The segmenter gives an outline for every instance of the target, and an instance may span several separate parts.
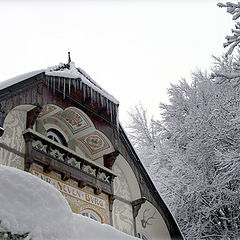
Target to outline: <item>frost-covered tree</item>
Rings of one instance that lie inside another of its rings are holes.
[[[169,89],[169,104],[160,104],[162,120],[156,121],[147,119],[145,110],[141,107],[130,115],[132,119],[130,139],[133,138],[142,159],[158,189],[174,215],[184,234],[187,239],[239,239],[240,235],[239,211],[240,157],[240,112],[239,107],[240,97],[239,93],[240,88],[227,80],[219,84],[220,78],[214,79],[199,71],[193,74],[191,85],[183,80]],[[215,69],[219,70],[227,59],[219,59]]]
[[[221,58],[214,57],[214,64],[210,75],[200,71],[194,72],[190,83],[183,79],[177,84],[171,86],[168,91],[169,97],[169,104],[160,104],[161,117],[158,121],[148,118],[145,110],[142,106],[138,107],[130,114],[131,120],[129,126],[130,137],[160,193],[175,217],[186,239],[240,239],[240,134],[240,22],[236,22],[236,27],[232,30],[233,36],[226,36],[227,42],[223,45],[229,48],[227,53]],[[217,5],[221,7],[227,7],[227,11],[232,14],[235,21],[240,17],[240,4],[229,3]]]
[[[227,12],[234,16],[232,18],[235,22],[235,28],[231,30],[233,35],[230,35],[226,36],[227,43],[224,43],[224,47],[228,47],[229,48],[226,54],[227,55],[231,55],[236,47],[238,47],[240,43],[240,22],[236,20],[238,20],[240,16],[240,2],[236,3],[229,2],[225,3],[218,3],[218,6],[221,7],[225,7],[227,8]]]

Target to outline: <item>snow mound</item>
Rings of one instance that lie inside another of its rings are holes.
[[[0,165],[0,229],[5,232],[10,232],[13,234],[21,234],[30,233],[28,239],[35,240],[111,240],[129,240],[138,239],[121,232],[108,225],[102,224],[78,214],[72,213],[71,209],[66,200],[60,192],[51,185],[26,172],[10,167]]]

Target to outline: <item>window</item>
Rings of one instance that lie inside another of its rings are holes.
[[[137,237],[143,240],[148,240],[148,238],[142,233],[137,233]]]
[[[47,132],[47,137],[56,142],[61,144],[65,146],[67,146],[66,140],[65,139],[61,133],[55,129],[49,129]]]
[[[101,222],[101,220],[100,216],[93,211],[88,209],[86,210],[85,210],[81,213],[82,215],[90,218],[96,221]]]

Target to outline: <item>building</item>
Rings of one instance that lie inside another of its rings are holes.
[[[81,69],[76,67],[69,57],[68,64],[62,64],[48,69],[31,72],[0,83],[0,131],[1,135],[0,142],[0,163],[5,165],[12,166],[31,173],[55,186],[66,198],[73,212],[84,215],[101,222],[112,225],[119,230],[142,239],[158,240],[163,239],[183,239],[174,219],[158,193],[137,156],[118,120],[118,110],[119,102],[98,85],[90,76]]]

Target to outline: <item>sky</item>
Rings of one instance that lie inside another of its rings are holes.
[[[235,25],[226,9],[217,8],[217,0],[128,0],[97,0],[37,0],[33,1],[27,0],[0,0],[0,64],[1,68],[0,75],[0,81],[28,72],[67,62],[67,52],[71,51],[71,58],[75,65],[83,69],[102,87],[120,101],[120,122],[125,123],[128,119],[128,111],[133,107],[141,102],[148,111],[149,116],[159,117],[159,111],[158,107],[160,102],[167,102],[168,98],[167,91],[171,83],[175,84],[183,78],[191,80],[191,73],[198,69],[209,70],[213,62],[212,55],[219,56],[226,51],[223,47],[226,35],[231,34],[231,29]]]

